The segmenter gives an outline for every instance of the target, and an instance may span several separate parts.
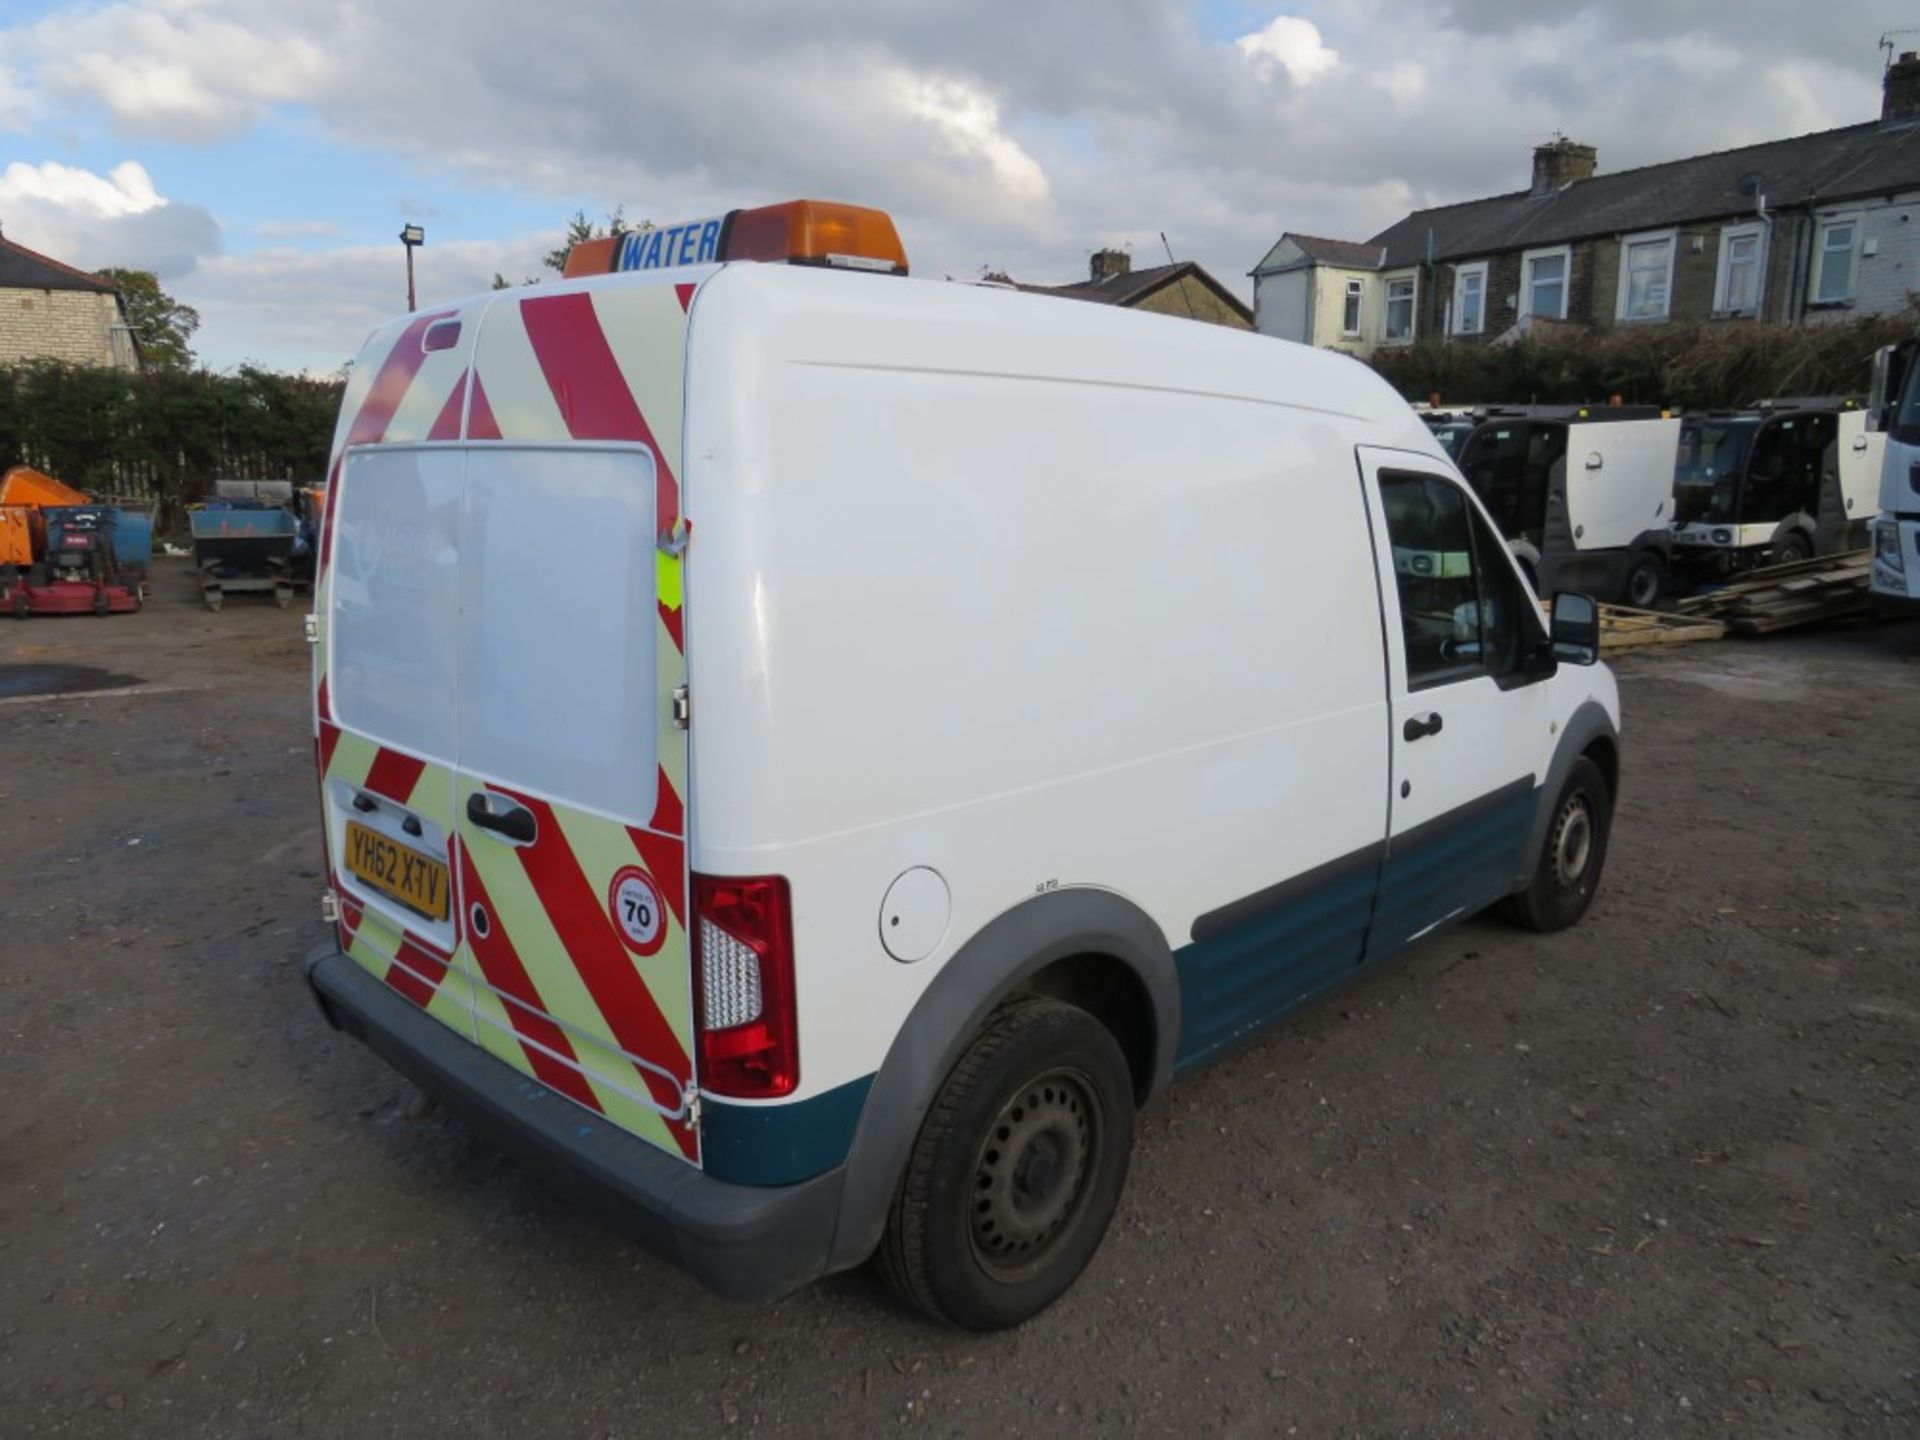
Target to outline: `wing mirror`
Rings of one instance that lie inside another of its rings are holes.
[[[1593,665],[1600,657],[1600,624],[1598,604],[1589,596],[1580,592],[1563,591],[1555,594],[1551,603],[1550,632],[1553,656],[1556,660],[1583,665]]]

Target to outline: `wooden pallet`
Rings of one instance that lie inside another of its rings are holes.
[[[1838,555],[1754,570],[1739,582],[1675,602],[1675,614],[1724,622],[1729,633],[1744,635],[1765,634],[1797,626],[1861,614],[1868,610],[1870,551],[1860,550]]]
[[[1603,653],[1724,638],[1728,631],[1726,623],[1718,619],[1674,614],[1604,604],[1599,607],[1601,627],[1601,649]]]

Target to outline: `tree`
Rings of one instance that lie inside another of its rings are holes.
[[[597,226],[587,218],[583,210],[577,210],[568,222],[562,245],[544,256],[544,267],[563,274],[569,253],[575,245],[591,240],[622,235],[630,231],[645,231],[653,228],[652,222],[643,220],[637,224],[626,222],[623,205],[607,215],[605,226]]]
[[[153,272],[113,267],[95,273],[118,286],[131,328],[140,348],[143,364],[150,369],[170,371],[191,370],[195,358],[189,342],[201,322],[197,309],[180,303],[161,288]]]

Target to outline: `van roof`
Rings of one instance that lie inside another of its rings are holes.
[[[475,295],[432,308],[453,311],[563,293],[596,292],[669,283],[693,288],[686,301],[698,321],[698,293],[710,284],[739,304],[845,306],[854,313],[927,324],[928,369],[966,368],[1049,381],[1115,384],[1237,398],[1361,420],[1379,429],[1367,442],[1445,456],[1405,399],[1369,365],[1338,352],[1174,316],[1103,306],[1064,306],[1051,297],[965,283],[773,263],[746,262],[672,270],[604,273]],[[1037,351],[1001,343],[1009,336],[1059,341]]]

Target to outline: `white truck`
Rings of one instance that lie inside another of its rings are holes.
[[[1863,547],[1879,496],[1884,436],[1868,427],[1866,410],[1849,399],[1826,397],[1764,401],[1743,410],[1686,415],[1674,472],[1676,556],[1696,579],[1719,579],[1757,565],[1787,563]]]
[[[602,1199],[645,1242],[727,1296],[768,1298],[873,1257],[909,1303],[962,1327],[1013,1325],[1063,1293],[1099,1246],[1128,1174],[1135,1113],[1174,1077],[1389,957],[1492,904],[1538,930],[1576,923],[1600,883],[1619,772],[1618,705],[1590,598],[1566,594],[1545,621],[1495,529],[1422,423],[1378,375],[1335,354],[1188,321],[910,277],[890,220],[873,210],[797,201],[576,251],[568,280],[477,295],[383,325],[353,365],[336,434],[314,619],[313,718],[332,930],[305,968],[325,1014],[480,1129]]]
[[[1876,356],[1871,413],[1875,431],[1883,446],[1878,511],[1872,526],[1873,557],[1870,572],[1870,594],[1875,610],[1891,617],[1920,618],[1920,366],[1914,363],[1920,352],[1920,340],[1910,340],[1898,346],[1885,348]]]
[[[1579,406],[1490,410],[1453,452],[1464,476],[1483,502],[1539,594],[1564,589],[1587,591],[1602,600],[1645,608],[1655,605],[1666,586],[1671,563],[1672,471],[1680,424],[1653,407]]]

